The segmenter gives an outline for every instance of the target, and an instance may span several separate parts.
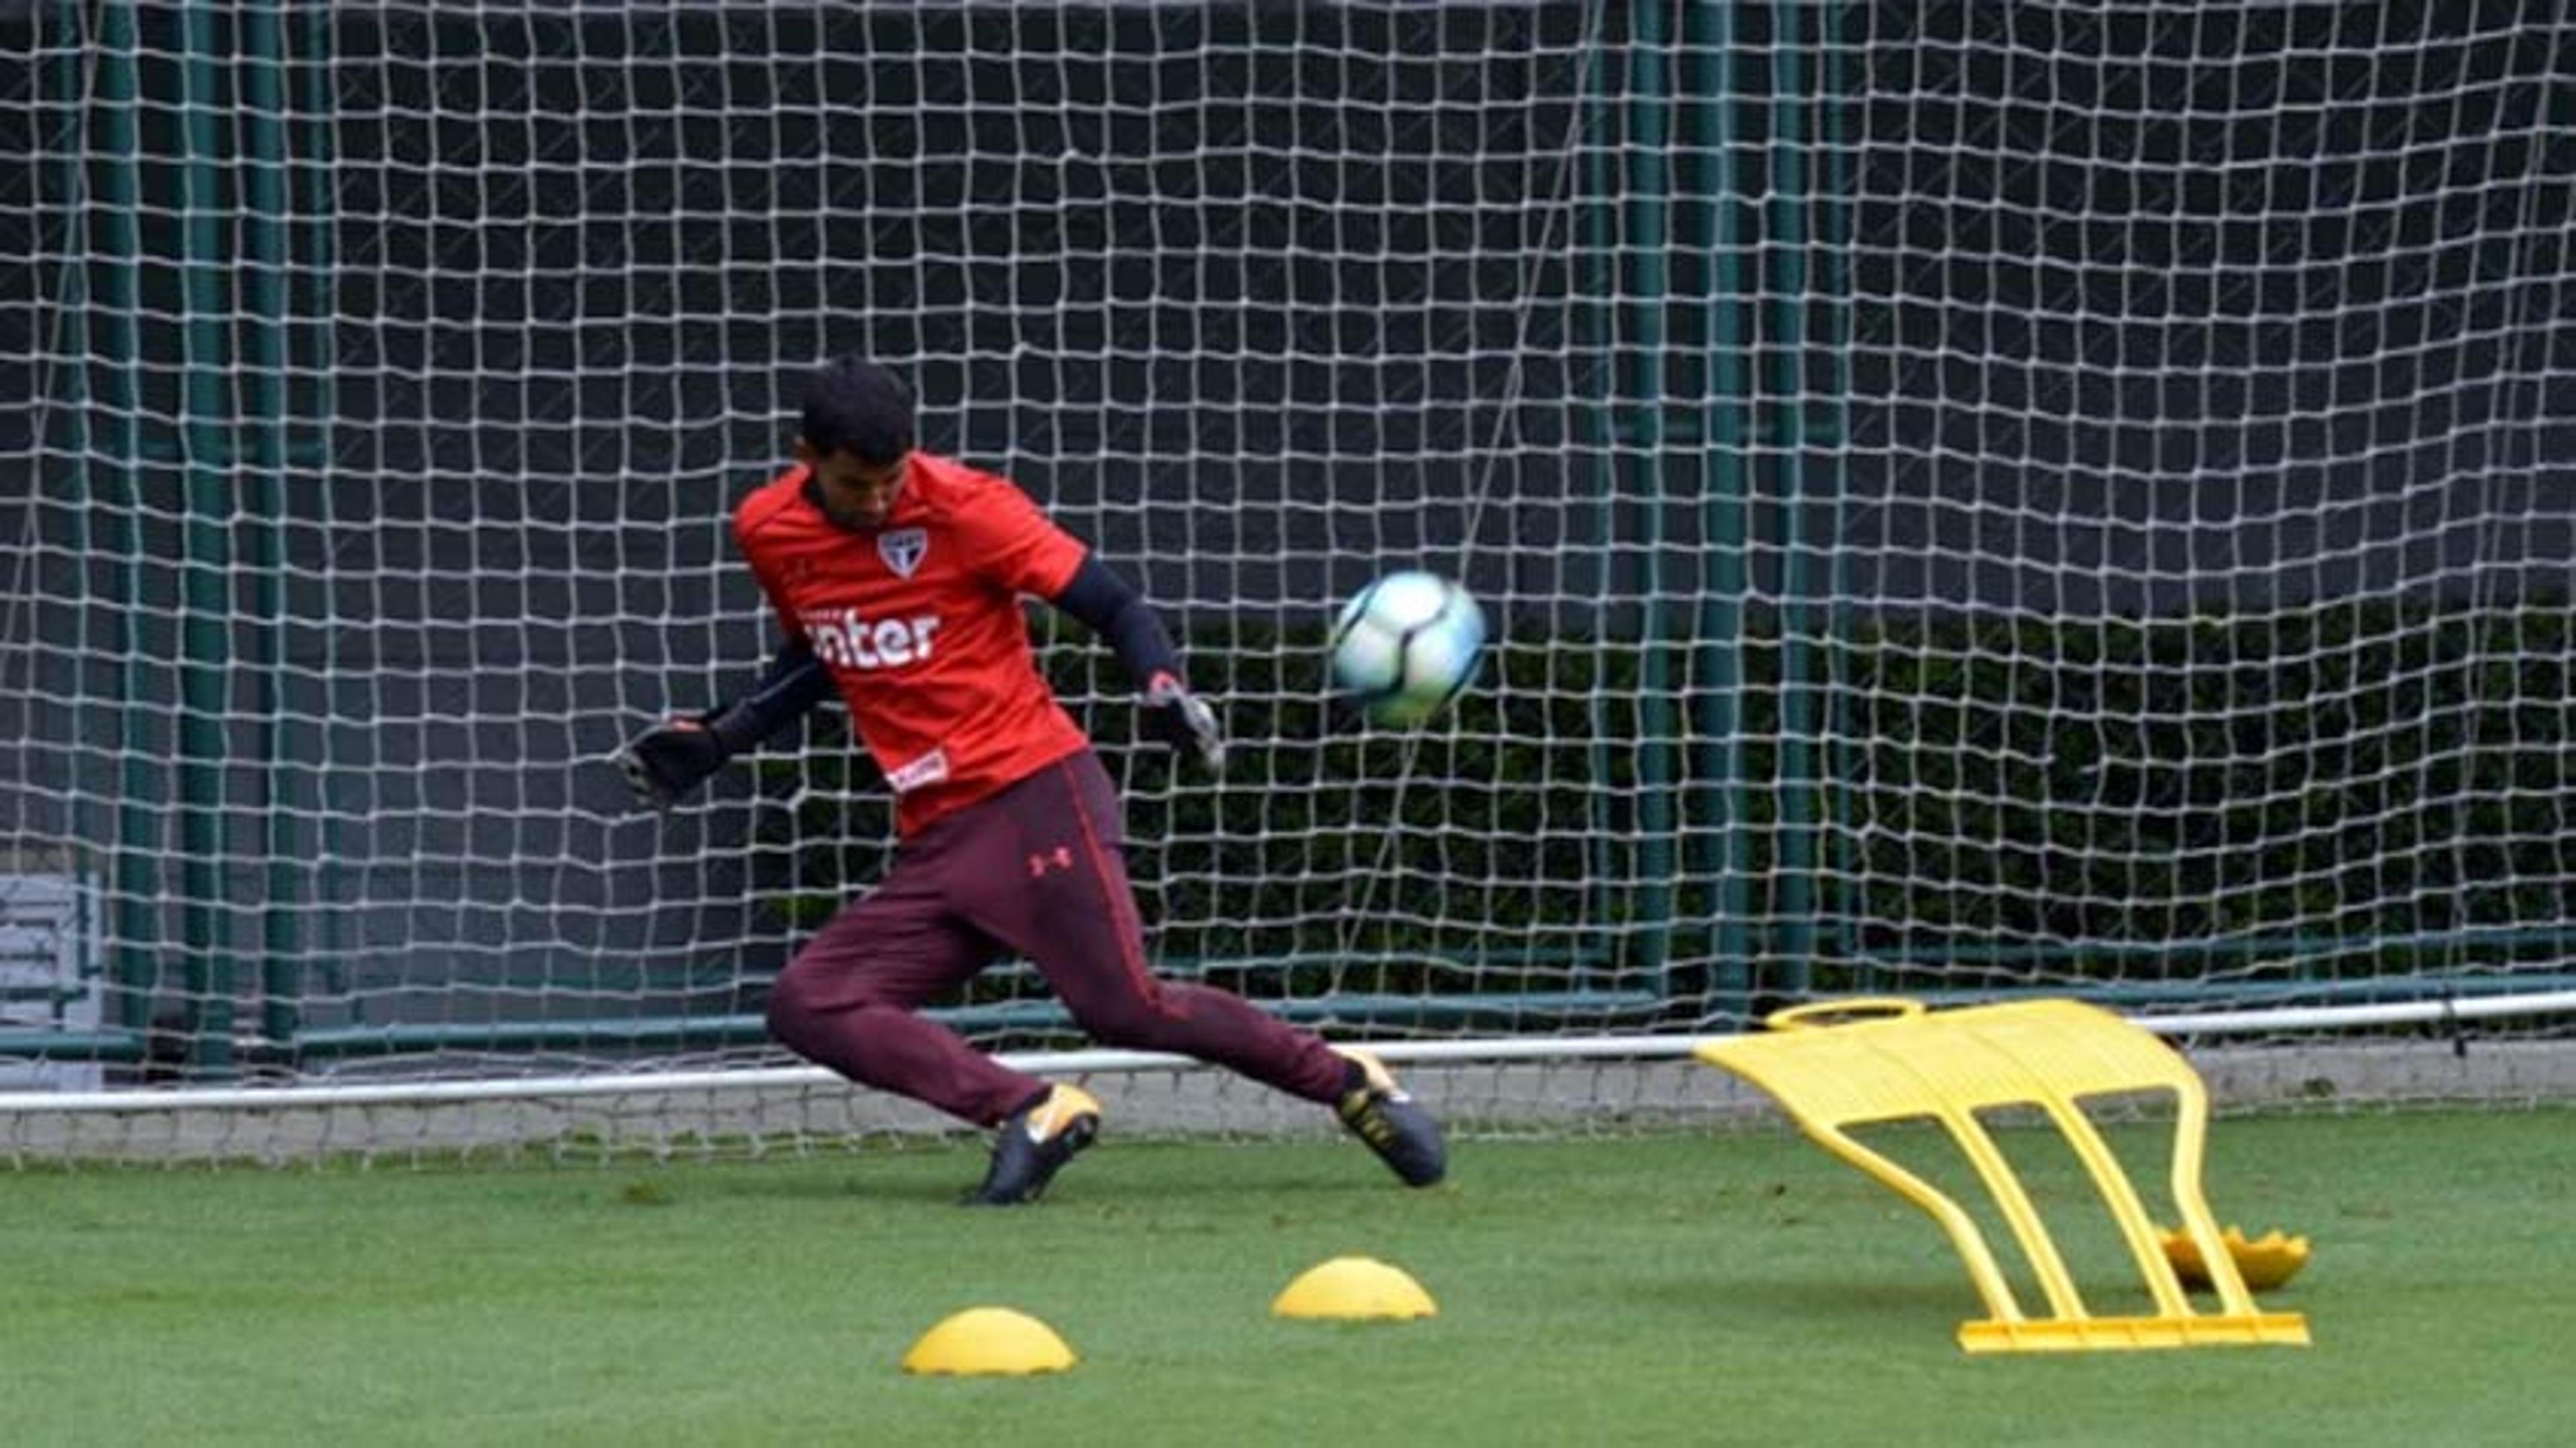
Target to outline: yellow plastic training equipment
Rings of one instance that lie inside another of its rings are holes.
[[[1768,1017],[1769,1033],[1705,1042],[1694,1050],[1699,1059],[1742,1076],[1776,1097],[1812,1139],[1914,1202],[1941,1224],[1962,1256],[1990,1317],[1961,1324],[1958,1341],[1968,1353],[2106,1350],[2232,1344],[2306,1344],[2311,1340],[2302,1314],[2260,1312],[2222,1239],[2201,1188],[2208,1106],[2204,1085],[2185,1060],[2159,1038],[2110,1012],[2072,1000],[2042,1000],[1929,1013],[1912,999],[1862,998],[1801,1006]],[[2061,1131],[2097,1185],[2153,1301],[2153,1316],[2099,1317],[2090,1314],[2030,1197],[1975,1113],[2016,1107],[2039,1109]],[[2135,1189],[2077,1102],[2082,1097],[2170,1089],[2177,1100],[2170,1188],[2186,1234],[2199,1245],[2219,1310],[2195,1310]],[[1958,1202],[1846,1133],[1852,1126],[1926,1117],[1945,1126],[1988,1187],[2048,1300],[2047,1316],[2024,1312],[1974,1220]]]
[[[2239,1228],[2228,1227],[2222,1232],[2223,1243],[2248,1288],[2259,1291],[2283,1285],[2305,1265],[2310,1255],[2310,1244],[2305,1236],[2287,1236],[2276,1229],[2259,1238],[2247,1239]],[[2198,1246],[2185,1231],[2169,1231],[2162,1234],[2162,1246],[2185,1286],[2208,1287],[2211,1280]]]
[[[1287,1318],[1362,1320],[1406,1320],[1435,1316],[1437,1305],[1419,1282],[1401,1269],[1369,1257],[1347,1256],[1331,1259],[1299,1275],[1273,1300],[1273,1314]]]
[[[1011,1308],[975,1307],[950,1315],[922,1336],[901,1360],[903,1371],[914,1374],[960,1376],[1004,1375],[1015,1376],[1066,1371],[1079,1360],[1057,1332],[1039,1320]]]

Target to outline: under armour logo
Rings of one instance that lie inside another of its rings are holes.
[[[1073,864],[1073,857],[1069,847],[1059,845],[1050,852],[1032,853],[1027,858],[1027,866],[1031,878],[1039,878],[1054,870],[1069,870]]]

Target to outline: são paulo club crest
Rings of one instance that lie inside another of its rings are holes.
[[[910,578],[921,564],[927,549],[926,530],[917,527],[884,531],[877,536],[877,549],[882,559],[898,576]]]

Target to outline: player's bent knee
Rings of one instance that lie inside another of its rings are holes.
[[[810,1035],[827,1012],[814,973],[799,971],[792,962],[774,981],[766,1010],[765,1021],[772,1038],[801,1050],[800,1041]]]
[[[771,1038],[794,1047],[812,1016],[797,992],[790,989],[787,979],[783,975],[775,985],[765,1012],[765,1023]]]

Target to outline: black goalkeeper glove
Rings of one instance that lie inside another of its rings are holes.
[[[1225,747],[1219,722],[1213,708],[1174,676],[1162,672],[1149,682],[1144,699],[1144,722],[1148,732],[1180,758],[1193,762],[1211,778],[1223,774]]]
[[[754,748],[800,718],[834,690],[832,678],[803,637],[788,638],[751,692],[697,716],[673,718],[640,734],[611,756],[640,800],[650,807],[667,809],[738,754]]]
[[[668,808],[727,763],[734,750],[724,737],[703,720],[682,717],[654,726],[631,740],[612,756],[641,802],[655,808]]]

